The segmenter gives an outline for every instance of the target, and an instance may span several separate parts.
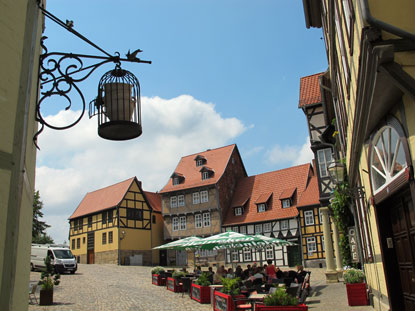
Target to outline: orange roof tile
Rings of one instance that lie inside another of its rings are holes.
[[[89,214],[95,213],[103,210],[117,206],[121,202],[131,185],[135,178],[136,177],[131,178],[116,184],[88,193],[84,197],[74,212],[68,219],[71,219]]]
[[[292,198],[292,195],[293,197],[295,190],[296,192],[296,187],[292,187],[294,188],[291,188],[283,190],[279,197],[280,200],[284,199],[288,199]]]
[[[306,189],[302,194],[299,200],[298,207],[301,207],[315,205],[319,205],[320,203],[319,199],[320,195],[319,196],[318,180],[317,175],[313,175],[315,176],[312,176],[308,184]]]
[[[161,204],[162,206],[161,199],[161,195],[158,193],[143,191],[144,194],[151,208],[156,212],[161,212]]]
[[[255,202],[255,204],[257,204],[266,203],[269,199],[272,194],[272,192],[267,192],[265,193],[261,193]]]
[[[168,182],[160,192],[163,193],[174,191],[203,186],[216,184],[223,174],[233,152],[237,145],[233,144],[231,145],[215,149],[209,149],[206,151],[182,157],[174,171],[176,174],[180,174],[184,177],[184,181],[177,185],[172,185],[172,179],[170,178]],[[215,172],[213,176],[210,178],[203,180],[200,172],[201,168],[200,166],[196,166],[195,160],[198,156],[204,157],[206,160],[206,166],[211,170]]]
[[[298,214],[296,197],[300,197],[306,188],[309,177],[309,173],[311,169],[311,163],[301,165],[248,177],[242,179],[238,182],[231,206],[243,206],[237,204],[245,201],[251,198],[257,198],[273,193],[269,202],[268,209],[264,212],[258,213],[257,208],[256,201],[250,200],[243,214],[235,217],[233,208],[229,209],[224,221],[223,225],[229,225],[247,223],[261,222],[273,219],[282,219],[296,217]],[[292,207],[282,208],[280,195],[285,191],[283,190],[297,188],[297,196],[294,198]]]
[[[299,108],[309,105],[320,103],[322,101],[319,81],[319,77],[324,74],[323,72],[312,75],[300,78],[300,89]]]

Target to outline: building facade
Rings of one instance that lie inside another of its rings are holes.
[[[233,231],[248,234],[260,234],[293,242],[298,245],[292,246],[271,246],[261,251],[245,249],[239,251],[227,252],[226,262],[248,263],[265,261],[269,259],[279,266],[294,266],[302,263],[301,242],[301,231],[297,208],[302,196],[309,186],[313,173],[311,164],[307,164],[243,178],[238,182],[237,187],[223,225],[225,231]],[[314,188],[314,197],[318,199],[318,189]]]
[[[0,80],[0,196],[0,263],[0,310],[28,310],[27,292],[30,276],[29,262],[32,236],[31,232],[33,216],[33,198],[35,182],[36,149],[33,143],[33,137],[37,130],[37,124],[35,120],[35,108],[37,101],[38,79],[38,63],[40,51],[40,40],[42,29],[43,17],[38,7],[38,2],[25,0],[7,1],[1,0],[0,5],[0,16],[1,26],[0,39],[1,45],[0,54],[2,73]]]
[[[349,1],[318,1],[304,0],[306,27],[322,27],[329,66],[326,80],[323,86],[329,91],[328,97],[334,111],[339,143],[336,149],[345,160],[350,188],[364,194],[353,196],[353,212],[358,233],[360,261],[364,269],[372,303],[377,310],[415,310],[415,241],[414,237],[415,227],[414,217],[415,213],[414,155],[415,149],[415,17],[415,3],[410,0],[403,0],[398,2],[361,0]]]
[[[119,183],[87,194],[69,219],[70,225],[69,239],[71,250],[80,263],[95,264],[109,263],[131,265],[158,265],[161,259],[158,251],[151,249],[162,244],[163,239],[162,235],[163,225],[161,214],[161,202],[159,194],[143,191],[140,182],[134,177]]]
[[[214,149],[183,157],[181,159],[166,185],[160,192],[162,196],[162,212],[164,220],[164,239],[168,241],[195,235],[204,237],[216,234],[221,232],[222,222],[229,206],[238,180],[246,176],[246,172],[236,144]],[[187,261],[185,252],[169,251],[167,264],[185,265]],[[206,260],[223,261],[223,252],[203,252]]]

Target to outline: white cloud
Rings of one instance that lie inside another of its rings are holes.
[[[310,148],[309,136],[306,141],[302,146],[282,146],[276,145],[270,150],[266,152],[266,159],[270,164],[275,165],[285,165],[286,167],[293,166],[306,163],[310,163],[313,159],[314,155]]]
[[[143,189],[150,191],[157,191],[163,187],[182,156],[210,148],[220,147],[233,142],[232,140],[247,129],[241,121],[235,118],[222,118],[213,104],[200,102],[187,94],[168,100],[157,97],[149,98],[142,98],[142,112],[143,134],[137,139],[121,142],[108,141],[97,137],[97,121],[94,117],[90,121],[86,115],[74,128],[62,131],[56,131],[46,128],[39,138],[38,143],[41,149],[38,153],[36,188],[40,193],[44,206],[45,219],[52,227],[48,231],[56,241],[60,242],[67,239],[68,233],[67,219],[72,213],[86,193],[118,182],[134,176],[143,182]],[[54,124],[63,124],[80,112],[62,111],[56,115],[47,117],[47,121]]]

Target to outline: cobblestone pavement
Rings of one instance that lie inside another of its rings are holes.
[[[47,306],[29,305],[29,311],[42,310],[105,311],[116,311],[167,310],[171,311],[196,310],[212,310],[212,306],[208,304],[201,304],[180,293],[174,293],[163,287],[156,286],[151,284],[151,267],[106,265],[84,265],[80,264],[75,275],[67,274],[61,276],[61,285],[54,287],[54,306]],[[309,269],[312,271],[311,278],[312,291],[311,296],[307,300],[307,304],[312,311],[323,310],[347,310],[360,311],[373,310],[370,306],[362,307],[348,307],[346,291],[344,283],[325,284],[324,269]],[[31,272],[31,282],[37,282],[40,277],[40,272]],[[39,299],[39,288],[36,295]]]

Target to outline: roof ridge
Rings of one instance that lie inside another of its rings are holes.
[[[253,175],[246,177],[246,178],[258,176],[270,174],[278,172],[280,172],[293,169],[296,168],[298,168],[302,166],[308,166],[312,164],[310,163],[303,163],[305,164],[301,164],[285,168],[277,170],[266,172],[254,175]]]
[[[324,70],[323,72],[317,73],[314,74],[301,77],[299,78],[302,79],[312,77],[317,75],[321,75],[325,73]]]
[[[198,155],[205,152],[212,151],[213,151],[226,148],[232,146],[236,146],[236,143],[232,144],[224,146],[211,149],[208,149],[204,151],[197,152],[189,155],[182,156],[181,158],[186,158],[191,156]]]
[[[89,194],[103,190],[120,184],[126,182],[126,181],[136,179],[136,176],[134,176],[122,181],[105,187],[94,190],[95,191],[87,192],[87,194],[85,196],[88,194]]]

